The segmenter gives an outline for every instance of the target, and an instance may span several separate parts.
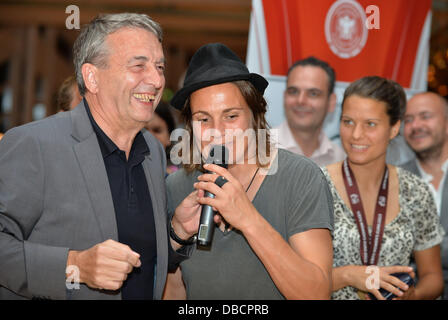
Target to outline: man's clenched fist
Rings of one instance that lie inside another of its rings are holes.
[[[81,283],[85,283],[92,288],[111,290],[116,290],[120,289],[126,279],[128,274],[132,271],[134,267],[141,267],[140,255],[136,252],[132,251],[130,247],[126,245],[113,240],[108,240],[83,251],[77,251],[71,250],[68,255],[67,266],[73,265],[79,268],[79,278]]]

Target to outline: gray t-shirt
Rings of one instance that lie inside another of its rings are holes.
[[[234,229],[224,233],[217,227],[214,233],[211,249],[207,250],[194,248],[190,258],[182,262],[181,266],[183,279],[186,285],[187,299],[284,299],[272,280],[263,264],[252,250],[244,236],[240,231]],[[325,178],[320,168],[309,159],[282,149],[278,149],[278,168],[275,174],[266,176],[253,201],[254,206],[258,211],[281,235],[287,241],[292,235],[314,228],[325,228],[333,231],[333,200]],[[169,211],[173,212],[183,199],[194,190],[193,184],[201,173],[195,172],[188,174],[182,169],[170,175],[167,179],[168,205]]]

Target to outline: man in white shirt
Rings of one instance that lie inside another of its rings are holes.
[[[408,145],[412,148],[416,155],[416,159],[410,161],[403,165],[404,168],[416,174],[426,181],[433,195],[436,202],[439,216],[446,233],[441,248],[442,261],[445,283],[444,299],[448,299],[448,179],[447,175],[448,161],[448,102],[438,94],[430,92],[416,94],[408,101],[404,121],[404,136]]]
[[[325,166],[335,162],[342,161],[345,157],[345,152],[337,145],[331,142],[322,129],[325,118],[328,112],[334,111],[336,103],[336,95],[333,93],[335,81],[335,72],[327,63],[314,57],[310,57],[296,62],[288,69],[287,79],[287,85],[284,95],[284,106],[286,121],[278,127],[278,141],[280,147],[310,158],[320,166]]]

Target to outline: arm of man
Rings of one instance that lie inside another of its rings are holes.
[[[37,297],[45,297],[57,299],[66,299],[65,274],[68,248],[54,247],[32,242],[27,240],[43,211],[44,193],[44,167],[39,143],[27,128],[9,130],[0,143],[0,281],[0,285],[17,294],[28,298]]]
[[[127,275],[132,271],[134,267],[141,267],[140,255],[132,250],[129,246],[110,239],[85,250],[81,251],[70,250],[68,254],[67,263],[67,267],[71,266],[75,266],[79,269],[78,279],[74,278],[74,280],[88,285],[89,287],[97,289],[116,290],[120,289],[127,278]]]

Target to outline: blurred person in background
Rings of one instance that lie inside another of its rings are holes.
[[[310,57],[296,62],[289,68],[287,75],[287,86],[284,92],[284,109],[286,120],[279,127],[278,138],[279,146],[295,153],[308,157],[320,166],[324,166],[333,163],[337,162],[345,158],[345,153],[339,146],[331,141],[326,135],[323,130],[323,126],[325,118],[328,112],[333,112],[336,105],[336,96],[334,92],[335,80],[335,73],[332,67],[326,62],[314,57]]]
[[[82,96],[80,95],[78,87],[75,76],[72,75],[65,79],[61,85],[58,91],[57,100],[57,108],[58,112],[63,111],[68,111],[73,109],[81,102]]]
[[[179,168],[170,162],[170,150],[171,144],[170,136],[172,131],[176,129],[176,123],[173,115],[168,104],[161,101],[155,110],[155,113],[152,118],[147,124],[145,128],[159,140],[165,149],[167,157],[167,174],[170,174],[176,171]]]

